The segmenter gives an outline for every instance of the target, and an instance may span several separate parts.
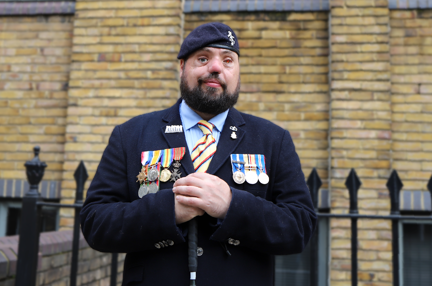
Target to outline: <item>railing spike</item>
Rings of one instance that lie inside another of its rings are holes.
[[[312,200],[315,210],[318,210],[318,193],[319,189],[322,185],[322,182],[316,170],[316,168],[313,168],[307,180],[307,184],[309,188],[311,194]]]
[[[358,213],[358,199],[357,194],[358,190],[362,184],[356,173],[354,169],[352,168],[346,180],[345,185],[348,189],[349,190],[350,202],[350,213],[355,214],[353,213]]]
[[[402,181],[400,179],[396,170],[393,170],[390,177],[389,178],[386,185],[388,189],[390,194],[391,206],[391,214],[399,214],[400,212],[400,207],[399,203],[400,199],[400,190],[402,189],[403,185]]]
[[[80,161],[80,163],[76,170],[74,174],[74,177],[76,182],[77,188],[76,199],[76,203],[82,202],[83,198],[83,193],[85,181],[88,179],[88,174],[85,166],[83,161]]]

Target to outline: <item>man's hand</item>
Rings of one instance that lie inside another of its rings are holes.
[[[176,224],[180,224],[188,221],[192,219],[197,216],[202,216],[205,212],[199,208],[195,207],[193,207],[179,203],[177,199],[177,195],[175,195],[175,212]]]
[[[224,218],[228,210],[232,197],[231,189],[225,181],[216,176],[205,173],[194,173],[176,181],[173,188],[176,202],[175,203],[176,221],[178,221],[177,216],[183,219],[183,212],[185,207],[197,208],[216,218]]]

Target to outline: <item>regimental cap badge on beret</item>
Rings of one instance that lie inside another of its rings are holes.
[[[236,35],[232,29],[228,26],[222,23],[217,22],[213,22],[204,24],[194,29],[184,40],[179,53],[177,57],[179,59],[184,59],[194,52],[202,48],[207,47],[211,47],[227,49],[231,50],[235,52],[240,56],[239,46]]]
[[[235,42],[235,39],[231,32],[232,31],[228,31],[228,38],[229,38],[231,42],[231,46],[234,46]]]

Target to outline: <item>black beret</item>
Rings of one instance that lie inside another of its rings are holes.
[[[217,22],[213,22],[204,24],[194,29],[184,40],[181,46],[180,51],[177,57],[179,59],[184,59],[197,50],[206,47],[211,47],[222,48],[231,50],[235,52],[240,56],[238,40],[236,35],[232,29],[228,26],[224,24]]]

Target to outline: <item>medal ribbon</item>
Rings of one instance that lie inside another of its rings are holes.
[[[185,147],[177,147],[179,148],[174,148],[173,151],[173,160],[179,161],[183,158],[185,154],[185,149],[186,151]]]
[[[156,168],[158,173],[160,173],[160,171],[161,163],[157,163]],[[160,180],[159,179],[155,181],[155,182],[157,186],[157,190],[159,191]]]
[[[266,173],[265,160],[265,156],[263,155],[256,155],[258,156],[258,160],[257,160],[259,164],[259,168],[261,172],[262,171],[265,175]]]
[[[167,168],[170,166],[173,160],[174,154],[174,149],[165,149],[162,151],[161,162],[162,167]]]
[[[233,174],[237,171],[242,171],[240,172],[245,173],[244,168],[244,164],[243,164],[239,162],[244,162],[243,155],[244,154],[231,154],[230,157],[231,157],[232,167]]]
[[[148,165],[152,166],[156,164],[160,159],[162,154],[162,150],[157,150],[153,151],[146,151],[142,152],[141,157],[141,162],[143,166]]]
[[[241,157],[243,157],[243,161],[245,162],[244,168],[246,173],[247,170],[250,170],[250,162],[248,154],[240,154]]]
[[[257,167],[257,164],[255,155],[250,155],[249,153],[248,158],[249,156],[250,169],[252,172],[254,167],[255,169],[255,170],[257,174],[258,175],[259,175],[259,171]]]

